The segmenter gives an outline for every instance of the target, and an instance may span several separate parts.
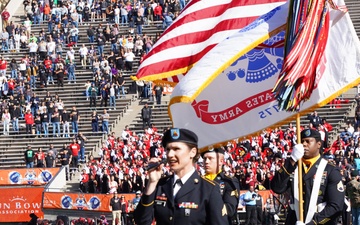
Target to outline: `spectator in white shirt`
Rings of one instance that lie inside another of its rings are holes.
[[[72,41],[75,46],[76,47],[77,47],[78,37],[79,32],[78,28],[74,25],[73,25],[69,32],[71,36]]]
[[[130,50],[132,49],[127,49],[125,55],[124,53],[125,61],[125,66],[127,71],[132,71],[133,67],[132,69],[134,59],[135,57],[134,53]]]
[[[352,136],[355,141],[356,144],[358,141],[359,136],[360,138],[360,126],[359,128],[358,126],[357,131],[354,132]]]
[[[114,16],[115,24],[119,25],[120,21],[120,10],[118,6],[119,5],[116,5],[114,11]]]
[[[142,39],[139,35],[136,39],[135,44],[135,54],[139,56],[142,55],[143,48],[144,44]]]
[[[75,11],[77,10],[71,10],[72,13],[71,14],[72,24],[76,26],[77,28],[78,26],[79,14]]]
[[[11,118],[10,114],[8,110],[9,109],[5,109],[2,115],[3,129],[3,134],[5,135],[9,135],[9,129]]]
[[[127,24],[128,20],[127,17],[128,19],[128,11],[127,11],[125,6],[122,6],[120,10],[121,17],[122,21],[121,22],[123,27],[125,24]]]
[[[25,30],[27,38],[30,38],[31,30],[31,25],[32,23],[30,19],[29,18],[28,16],[24,22],[24,27],[26,28],[26,32]]]
[[[114,84],[112,84],[109,91],[110,91],[110,98],[109,107],[111,111],[111,107],[115,108],[113,109],[116,110],[116,93]]]
[[[19,52],[20,48],[20,37],[21,37],[19,33],[19,31],[15,31],[14,40],[15,42],[15,46],[16,52]]]
[[[29,43],[28,48],[29,46],[29,53],[30,57],[35,57],[38,49],[38,45],[36,44],[34,40],[33,40]]]
[[[28,41],[28,37],[26,35],[24,31],[20,37],[20,47],[23,48],[27,48]]]
[[[50,39],[48,43],[47,44],[47,49],[48,55],[52,54],[53,51],[55,51],[56,44],[55,43],[50,36]]]
[[[74,51],[73,47],[69,47],[71,48],[67,51],[66,58],[67,59],[70,61],[75,61],[75,49]]]
[[[9,34],[4,28],[2,34],[1,32],[2,46],[2,51],[8,51],[9,49]]]
[[[85,70],[87,66],[87,58],[88,50],[86,46],[84,45],[86,44],[82,44],[82,48],[81,46],[79,50],[81,65],[82,65]]]

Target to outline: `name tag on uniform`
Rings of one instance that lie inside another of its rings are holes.
[[[186,217],[190,216],[190,214],[191,210],[189,209],[185,209],[185,215]]]
[[[166,201],[155,200],[155,204],[158,205],[162,205],[164,208],[166,205]]]
[[[325,181],[327,177],[327,171],[324,171],[321,179],[321,185],[324,185],[325,183]]]
[[[164,208],[166,205],[167,197],[164,195],[160,196],[156,196],[155,203],[157,205],[163,205]]]

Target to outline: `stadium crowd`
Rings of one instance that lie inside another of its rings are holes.
[[[120,136],[113,133],[109,135],[107,141],[103,143],[100,151],[101,159],[94,159],[91,155],[84,168],[83,173],[81,176],[81,184],[84,192],[111,193],[116,191],[119,193],[126,193],[142,191],[147,181],[146,168],[148,160],[152,157],[167,158],[164,149],[161,145],[161,140],[163,131],[159,131],[152,123],[150,127],[146,127],[142,133],[133,133],[127,125]],[[235,141],[230,142],[224,147],[225,151],[225,163],[223,167],[224,172],[230,176],[235,176],[240,182],[242,190],[248,190],[249,186],[253,186],[257,187],[261,190],[270,190],[269,184],[274,172],[280,168],[284,159],[290,156],[292,148],[296,142],[296,128],[291,124],[286,128],[279,127],[274,129],[264,130],[262,134],[239,142]],[[338,166],[340,166],[344,175],[344,181],[348,181],[351,170],[360,167],[360,142],[358,142],[360,133],[360,127],[357,132],[353,131],[350,136],[351,129],[347,129],[347,136],[341,137],[330,145],[324,148],[323,154],[331,161]],[[309,116],[309,127],[312,129],[320,128],[318,130],[321,134],[325,144],[328,133],[333,127],[314,113]],[[204,173],[202,166],[202,159],[200,158],[197,164],[200,173]],[[163,174],[167,175],[171,173],[166,166]],[[320,120],[320,124],[316,123]]]
[[[100,98],[100,106],[110,109],[116,109],[116,99],[126,95],[124,72],[133,70],[133,62],[136,56],[143,56],[149,51],[160,34],[149,36],[142,32],[142,27],[156,22],[165,28],[171,24],[185,4],[185,0],[160,2],[148,1],[139,2],[109,1],[92,1],[78,0],[70,1],[60,0],[56,1],[48,0],[41,1],[31,0],[24,0],[23,5],[26,18],[22,24],[17,24],[9,19],[10,15],[6,8],[1,12],[3,28],[0,35],[2,41],[1,52],[19,52],[26,53],[20,59],[0,57],[0,96],[3,100],[0,109],[3,125],[3,135],[10,135],[10,123],[14,133],[19,133],[19,119],[25,120],[27,134],[48,135],[49,123],[53,128],[53,135],[69,136],[68,120],[71,120],[73,134],[77,133],[76,119],[63,114],[65,108],[72,108],[72,106],[65,106],[58,96],[48,95],[43,99],[39,99],[34,91],[46,89],[48,85],[56,83],[59,88],[64,87],[64,79],[71,83],[75,83],[79,68],[88,69],[93,72],[93,79],[85,83],[84,93],[91,109],[95,110],[99,104]],[[31,28],[47,22],[47,28],[35,33]],[[87,36],[90,46],[83,44],[78,46],[79,37]],[[120,32],[120,27],[127,27],[128,32],[124,33]],[[86,31],[79,29],[79,25],[87,25]],[[52,115],[57,108],[59,112],[59,117]],[[61,135],[59,124],[64,124],[63,131]],[[99,131],[98,126],[93,126],[93,131]],[[110,51],[104,50],[104,46],[110,46]],[[99,21],[94,27],[90,22]],[[100,128],[104,126],[100,120]],[[78,61],[82,65],[75,65]]]

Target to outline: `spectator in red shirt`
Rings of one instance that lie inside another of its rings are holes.
[[[45,156],[44,151],[43,153],[41,146],[40,148],[39,146],[38,151],[39,152],[35,153],[35,164],[36,164],[38,168],[43,168],[44,166],[44,162]]]
[[[7,65],[7,61],[5,60],[3,56],[1,56],[0,61],[0,73],[2,73],[5,77],[6,75]]]
[[[338,139],[334,141],[332,145],[330,150],[331,154],[333,154],[337,151],[341,149],[345,149],[345,143],[340,137],[339,135],[337,138]]]
[[[12,95],[14,94],[14,90],[16,85],[16,83],[13,78],[9,78],[11,79],[8,81],[8,95]]]
[[[333,128],[331,124],[327,122],[325,118],[323,119],[322,120],[322,124],[327,131],[330,132],[334,129]]]
[[[70,144],[69,147],[72,154],[72,157],[73,167],[77,168],[78,167],[79,157],[80,146],[77,142],[76,139],[73,139],[73,143]]]
[[[154,9],[155,21],[161,21],[162,19],[162,8],[159,3],[158,3],[156,7]]]
[[[28,134],[28,135],[32,133],[32,126],[34,123],[34,116],[32,114],[30,109],[28,109],[24,117],[26,125],[26,134]]]
[[[116,137],[115,136],[115,132],[112,132],[111,135],[108,136],[108,141],[111,146],[111,148],[114,148],[115,146],[115,141]]]
[[[157,135],[158,133],[158,128],[156,128],[156,126],[152,123],[151,122],[149,129],[148,127],[148,131],[147,132],[151,135]]]
[[[47,56],[45,60],[44,59],[44,64],[46,69],[51,69],[52,65],[52,59],[51,61],[50,56]]]
[[[80,185],[80,189],[81,189],[83,193],[88,193],[88,188],[89,176],[88,172],[87,174],[85,169],[82,170]]]
[[[9,24],[10,13],[6,10],[8,9],[6,7],[1,14],[2,20],[3,29],[5,29]]]
[[[254,176],[254,172],[252,170],[248,172],[250,173],[249,174],[247,178],[246,177],[246,182],[245,182],[247,187],[253,186],[253,187],[257,186],[258,182],[255,175]]]
[[[43,63],[45,67],[45,71],[47,78],[47,84],[49,84],[49,82],[53,82],[51,83],[54,84],[53,74],[51,70],[53,62],[52,61],[50,57],[51,56],[47,56]]]

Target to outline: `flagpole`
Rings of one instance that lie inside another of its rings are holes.
[[[301,159],[297,161],[298,165],[298,178],[299,196],[299,221],[304,222],[303,207],[303,193],[302,174],[302,161]],[[297,112],[296,123],[297,139],[297,143],[300,144],[301,144],[300,118],[300,114],[298,113]]]

